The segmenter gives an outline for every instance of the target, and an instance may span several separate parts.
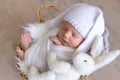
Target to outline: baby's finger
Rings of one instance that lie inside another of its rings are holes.
[[[58,38],[54,36],[51,36],[49,37],[51,41],[57,45],[62,45]]]

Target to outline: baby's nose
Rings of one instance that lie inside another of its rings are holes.
[[[65,35],[65,39],[66,37],[67,39],[71,37],[71,32],[67,32],[63,35]]]

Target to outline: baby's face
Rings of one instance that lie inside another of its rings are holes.
[[[63,26],[58,33],[57,36],[59,40],[63,46],[69,46],[67,47],[77,48],[84,40],[84,39],[77,31],[72,25],[73,24],[71,24],[66,21],[65,21]]]

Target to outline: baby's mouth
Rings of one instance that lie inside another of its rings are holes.
[[[61,39],[63,40],[61,41],[62,45],[67,46],[67,41],[65,39]]]

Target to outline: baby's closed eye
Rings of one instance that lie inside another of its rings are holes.
[[[74,37],[77,37],[77,34],[76,33],[72,33],[73,38]]]
[[[67,31],[69,30],[65,27],[64,26],[63,31]]]

